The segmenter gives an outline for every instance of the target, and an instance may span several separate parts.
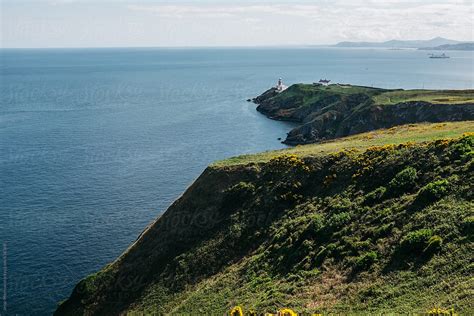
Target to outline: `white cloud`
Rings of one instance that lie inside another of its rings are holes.
[[[263,14],[308,16],[317,6],[285,5],[206,5],[127,5],[130,10],[149,12],[162,17],[179,18],[191,18],[202,17],[206,18],[237,17],[247,14]]]
[[[300,32],[314,33],[315,28],[341,39],[372,40],[384,40],[394,38],[425,38],[453,33],[452,27],[458,27],[456,31],[469,36],[472,40],[472,32],[468,31],[473,27],[472,17],[474,13],[471,1],[460,0],[430,1],[396,0],[370,1],[355,0],[351,1],[334,0],[309,3],[243,4],[239,5],[219,4],[182,4],[128,5],[129,10],[149,13],[162,18],[190,19],[194,20],[201,19],[233,19],[247,22],[253,19],[257,19],[262,23],[274,25],[277,20],[283,25],[291,24],[297,18],[301,28]]]
[[[230,3],[214,0],[185,0],[188,2],[165,0],[104,0],[100,1],[86,0],[44,0],[42,5],[29,5],[16,6],[17,0],[1,0],[8,4],[3,7],[2,18],[4,45],[29,46],[39,43],[48,43],[53,46],[72,45],[99,46],[107,45],[130,46],[196,46],[275,45],[298,44],[329,44],[344,40],[356,40],[425,39],[440,36],[461,40],[473,40],[473,21],[474,12],[472,0],[327,0],[290,2],[281,0],[261,0],[257,2],[246,0]]]

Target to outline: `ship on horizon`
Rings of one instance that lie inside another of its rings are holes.
[[[429,58],[439,59],[443,59],[450,58],[450,56],[449,56],[444,53],[440,54],[430,54],[430,57]]]

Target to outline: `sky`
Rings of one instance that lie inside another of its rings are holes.
[[[428,39],[439,36],[464,41],[473,41],[474,0],[364,0],[262,1],[215,1],[103,0],[0,0],[1,28],[1,47],[7,48],[66,47],[172,47],[217,46],[254,46],[317,45],[334,44],[340,41],[382,41],[394,39]]]

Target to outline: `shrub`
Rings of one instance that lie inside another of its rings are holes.
[[[416,185],[416,181],[418,177],[416,168],[411,167],[407,167],[395,175],[395,176],[389,183],[389,187],[394,193],[408,191],[406,190],[410,190]]]
[[[239,182],[239,183],[231,187],[225,191],[225,203],[232,205],[238,205],[242,204],[245,200],[247,198],[255,193],[255,186],[251,183],[243,182]]]
[[[319,233],[324,227],[324,223],[323,218],[320,214],[312,214],[306,217],[309,219],[309,223],[308,228],[309,232],[315,234]]]
[[[373,204],[377,202],[381,201],[386,192],[387,189],[384,187],[382,186],[372,191],[365,196],[365,203],[368,204]]]
[[[457,316],[457,315],[453,309],[449,309],[449,310],[441,308],[433,308],[426,313],[427,316]]]
[[[301,245],[301,251],[306,254],[307,253],[309,253],[312,249],[313,251],[314,243],[314,242],[310,240],[304,240]]]
[[[420,229],[409,233],[401,240],[400,247],[403,252],[410,252],[415,251],[422,252],[426,247],[430,239],[433,235],[432,229]]]
[[[380,226],[375,229],[373,233],[374,237],[378,238],[386,236],[392,231],[394,225],[393,222],[392,222]]]
[[[315,259],[315,263],[317,264],[321,264],[324,260],[328,254],[328,252],[329,252],[327,248],[323,246],[321,246],[319,252],[316,254]]]
[[[253,193],[255,189],[255,187],[252,183],[244,182],[239,182],[239,183],[231,187],[228,191],[229,193],[240,192],[238,193],[247,192]]]
[[[474,143],[473,144],[474,137],[470,137],[468,136],[462,138],[453,145],[450,148],[455,158],[461,158],[470,156],[472,154]]]
[[[241,307],[239,306],[235,306],[230,312],[230,316],[243,316],[243,312]]]
[[[355,269],[358,270],[363,270],[368,269],[371,265],[377,261],[378,257],[377,253],[375,251],[371,251],[366,253],[365,253],[356,258],[355,265]]]
[[[462,223],[462,231],[467,235],[474,235],[474,216],[470,216],[466,218],[465,218]]]
[[[282,309],[278,312],[279,315],[284,316],[297,316],[297,312],[296,314],[293,310],[286,308]]]
[[[349,211],[353,205],[353,201],[347,198],[343,198],[339,196],[338,195],[335,199],[331,199],[330,201],[330,205],[329,205],[332,212],[336,213],[340,213]]]
[[[273,158],[266,164],[264,168],[264,172],[276,175],[280,178],[282,174],[289,173],[289,174],[302,173],[310,173],[310,168],[306,165],[304,161],[295,155],[288,155],[284,154],[284,155],[277,156]]]
[[[435,235],[429,239],[426,247],[423,252],[427,254],[431,254],[436,252],[440,250],[443,243],[443,239],[439,236]]]
[[[339,228],[348,223],[351,219],[351,215],[347,212],[343,212],[341,213],[332,215],[328,220],[328,226],[335,228]]]
[[[444,179],[445,180],[438,180],[430,183],[421,188],[416,199],[417,201],[425,204],[433,202],[438,200],[444,196],[449,192],[449,184],[448,180]]]

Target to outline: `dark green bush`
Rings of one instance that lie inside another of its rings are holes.
[[[316,255],[315,258],[316,265],[317,264],[321,264],[324,260],[328,254],[329,253],[329,249],[323,246],[322,246],[317,250],[319,250]]]
[[[395,177],[389,182],[389,186],[390,190],[394,193],[399,193],[408,191],[414,188],[416,184],[416,181],[418,177],[416,168],[411,167],[407,167],[395,175]]]
[[[304,240],[302,244],[301,245],[301,250],[303,254],[309,253],[312,249],[313,251],[314,243],[314,242],[310,240]]]
[[[342,213],[332,215],[329,219],[328,218],[327,225],[333,228],[339,228],[343,226],[348,223],[351,219],[351,217],[350,213],[346,212],[342,212]]]
[[[409,252],[422,252],[426,247],[430,239],[433,235],[432,229],[420,229],[409,233],[401,240],[400,247],[402,251],[406,253]]]
[[[377,253],[375,251],[371,251],[363,254],[356,258],[355,263],[355,269],[358,270],[364,270],[368,269],[371,265],[377,261],[378,257]]]
[[[443,239],[440,236],[434,235],[428,241],[427,245],[424,250],[424,253],[429,254],[435,253],[441,249],[443,243]]]
[[[309,219],[308,231],[313,234],[317,234],[324,228],[324,224],[323,217],[319,214],[312,214],[306,217]]]
[[[353,207],[353,201],[347,198],[343,198],[339,196],[336,197],[336,198],[331,201],[330,208],[332,212],[337,213],[347,212],[350,211],[351,207]]]
[[[231,187],[225,191],[225,196],[226,202],[231,203],[236,203],[241,202],[246,198],[247,198],[255,193],[255,187],[252,183],[244,182],[239,182],[239,183]]]
[[[474,138],[470,137],[463,137],[463,138],[450,147],[451,150],[454,155],[455,158],[462,158],[471,156],[473,151],[473,145],[474,147],[473,140]]]
[[[421,188],[416,199],[418,203],[419,202],[425,204],[433,202],[438,200],[449,193],[449,181],[445,179],[441,180],[438,180],[430,183]]]
[[[365,203],[371,205],[369,204],[374,204],[381,201],[386,192],[387,189],[384,187],[382,186],[372,191],[365,196]]]
[[[465,218],[462,223],[462,231],[467,235],[474,235],[474,216],[470,216],[466,218]]]
[[[393,223],[389,223],[380,226],[375,229],[373,233],[374,237],[378,238],[386,236],[391,232],[393,227]]]

